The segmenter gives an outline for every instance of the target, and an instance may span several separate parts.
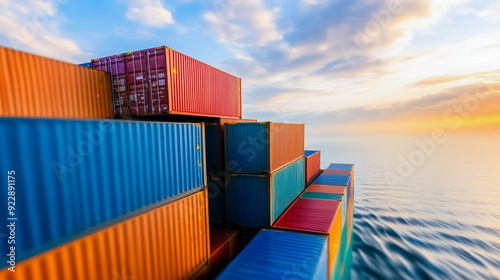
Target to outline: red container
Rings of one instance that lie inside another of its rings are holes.
[[[340,242],[342,233],[341,226],[341,209],[342,205],[341,201],[303,198],[298,198],[276,222],[272,227],[275,228],[297,231],[308,232],[328,236],[328,279],[332,279],[336,260],[339,255]]]
[[[241,118],[241,79],[233,76],[176,51],[164,46],[101,58],[92,60],[92,68],[110,72],[113,82],[113,100],[115,117],[139,116],[169,114],[233,118]]]
[[[305,151],[306,167],[306,185],[310,185],[309,184],[316,176],[320,171],[320,151]]]
[[[238,236],[239,232],[235,230],[229,230],[210,227],[210,250],[211,254],[210,261],[210,274],[214,277],[222,271],[236,256],[239,252]]]

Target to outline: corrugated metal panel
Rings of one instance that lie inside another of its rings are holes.
[[[270,225],[270,179],[268,176],[242,175],[233,175],[228,178],[227,187],[225,191],[226,199],[226,218],[228,223],[237,224],[241,226],[255,227],[266,226]]]
[[[270,174],[298,159],[303,157],[304,137],[304,124],[289,124],[271,123],[253,123],[227,124],[226,162],[230,173],[262,174]]]
[[[187,279],[202,266],[208,262],[209,254],[209,235],[206,191],[202,191],[97,232],[17,264],[15,274],[5,269],[0,272],[0,279],[11,280],[62,280],[115,279]]]
[[[304,189],[304,182],[305,178],[304,169],[305,159],[301,158],[277,172],[271,176],[271,183],[273,187],[271,188],[272,212],[272,218],[271,225],[276,220],[297,197]]]
[[[340,186],[320,185],[313,184],[306,188],[305,192],[319,192],[332,193],[346,195],[347,193],[347,187]]]
[[[270,146],[269,144],[270,160],[269,173],[276,171],[303,156],[304,146],[304,137],[305,125],[303,124],[269,123],[269,132]]]
[[[154,203],[164,203],[164,200],[204,187],[205,183],[203,156],[203,128],[201,124],[188,124],[112,121],[91,121],[0,118],[0,131],[8,132],[11,137],[0,137],[0,147],[9,147],[0,154],[0,170],[15,170],[18,177],[16,199],[17,205],[22,205],[17,212],[17,218],[24,222],[18,224],[16,240],[17,260],[21,259],[57,245],[83,233],[98,224],[118,217]],[[0,192],[0,201],[6,201],[7,192]],[[0,218],[6,219],[7,212],[1,210]],[[1,250],[6,251],[6,243],[1,243]]]
[[[329,192],[305,192],[300,196],[304,198],[321,199],[326,199],[340,201],[342,202],[342,224],[343,226],[346,222],[347,216],[347,210],[348,206],[346,198],[346,196],[341,194],[337,194]]]
[[[142,116],[149,115],[173,114],[236,118],[241,118],[241,80],[235,77],[166,47],[153,48],[95,59],[92,63],[93,68],[110,72],[114,86],[114,105],[116,117],[124,117],[132,115]]]
[[[273,228],[302,231],[320,234],[328,235],[329,249],[328,255],[329,279],[332,279],[333,274],[335,273],[334,268],[336,259],[338,255],[338,251],[341,237],[341,228],[342,224],[341,217],[341,212],[342,202],[338,201],[317,199],[298,198],[274,224]]]
[[[210,262],[210,267],[211,273],[214,277],[221,272],[236,256],[239,252],[238,235],[238,231],[232,230],[222,229],[210,227],[210,249],[211,253]]]
[[[208,65],[176,51],[171,49],[167,49],[169,54],[167,61],[168,77],[168,85],[171,101],[170,113],[175,114],[192,114],[208,116],[215,116],[237,118],[241,118],[241,81],[240,79]]]
[[[226,190],[226,214],[227,222],[249,227],[262,227],[271,226],[275,219],[280,216],[290,203],[301,193],[304,188],[304,160],[302,158],[271,175],[245,175],[239,174],[230,176]]]
[[[269,230],[265,230],[260,232],[255,238],[236,258],[223,272],[217,279],[221,280],[226,279],[293,279],[326,279],[327,275],[327,241],[325,237],[313,235]]]
[[[222,118],[217,120],[214,122],[207,125],[206,134],[207,144],[206,148],[207,152],[207,171],[209,175],[214,177],[219,176],[223,176],[226,169],[225,162],[226,123],[255,123],[257,120],[237,119],[232,119]]]
[[[267,123],[243,123],[239,124],[233,123],[228,123],[226,127],[226,164],[228,172],[235,173],[244,173],[257,174],[262,172],[268,170],[269,157],[267,135]]]
[[[208,178],[207,181],[208,196],[209,210],[210,223],[225,223],[225,197],[224,193],[225,187],[225,180],[222,178]]]
[[[23,117],[60,118],[113,118],[111,100],[111,90],[110,77],[108,73],[97,71],[80,66],[14,50],[0,46],[0,116]]]
[[[305,151],[304,154],[306,158],[306,183],[308,184],[313,178],[314,176],[320,172],[320,151]]]

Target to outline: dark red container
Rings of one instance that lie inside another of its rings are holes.
[[[320,171],[320,151],[305,151],[304,154],[306,161],[306,185],[309,185],[316,176]]]
[[[235,230],[230,230],[210,227],[210,250],[211,254],[210,263],[210,274],[214,277],[222,271],[236,256],[239,252],[238,236],[239,232]]]
[[[169,114],[233,118],[241,118],[241,79],[226,73],[165,46],[100,58],[92,60],[92,68],[100,70],[110,72],[113,83],[113,100],[115,117],[140,116]]]

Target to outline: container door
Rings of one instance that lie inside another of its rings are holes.
[[[167,84],[166,61],[166,55],[167,55],[165,47],[160,47],[153,50],[147,50],[148,64],[148,72],[149,96],[150,104],[149,108],[151,114],[157,114],[165,112],[168,112],[168,99]]]
[[[127,77],[125,67],[125,58],[122,56],[113,56],[92,61],[92,68],[98,70],[110,72],[113,88],[113,111],[115,117],[122,117],[130,115],[129,108],[129,102],[126,85],[127,85]]]
[[[125,58],[126,60],[127,82],[128,83],[130,106],[130,111],[131,115],[148,115],[150,110],[149,105],[150,104],[148,91],[147,56],[147,51],[140,52],[128,53]]]

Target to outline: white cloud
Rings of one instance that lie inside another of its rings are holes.
[[[478,15],[479,16],[483,17],[496,18],[500,18],[500,4],[498,4],[493,6],[479,12]]]
[[[65,4],[56,2],[33,0],[16,1],[4,0],[0,0],[0,10],[2,11],[0,15],[0,39],[7,43],[3,44],[8,47],[58,59],[71,62],[77,62],[83,57],[83,53],[73,41],[62,36],[59,31],[59,23],[63,18],[60,14],[60,6]]]
[[[234,1],[216,0],[213,11],[205,13],[204,19],[212,24],[212,28],[219,40],[224,43],[240,46],[264,46],[272,42],[283,39],[283,34],[278,30],[275,24],[275,18],[277,13],[279,13],[279,8],[269,10],[264,7],[263,1],[259,0],[238,0]]]
[[[126,13],[126,18],[133,21],[139,22],[146,25],[151,26],[160,27],[175,23],[171,12],[164,8],[162,2],[158,0],[141,0],[139,1],[133,1],[129,9]]]

